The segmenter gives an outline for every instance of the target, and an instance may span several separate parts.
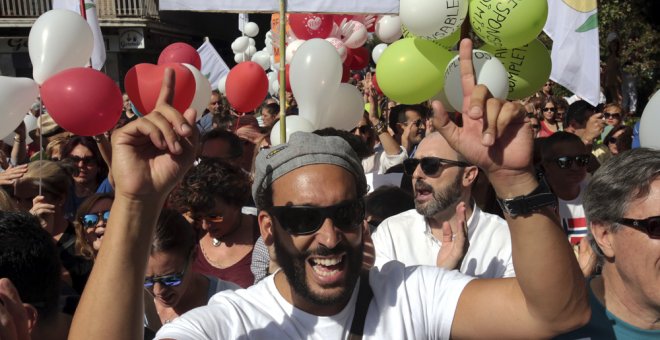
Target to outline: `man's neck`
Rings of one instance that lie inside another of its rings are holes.
[[[595,295],[606,308],[610,312],[620,319],[636,327],[647,330],[660,330],[660,316],[659,311],[646,303],[647,300],[641,292],[636,291],[623,281],[614,264],[606,263],[603,269],[602,277],[595,278],[591,284],[592,289]]]
[[[288,302],[295,307],[307,313],[318,316],[331,316],[340,313],[351,299],[353,291],[351,289],[351,294],[347,294],[347,300],[342,302],[338,302],[331,305],[322,305],[315,304],[300,296],[295,292],[293,287],[289,283],[284,272],[281,270],[274,275],[274,282],[277,289],[281,296]],[[352,289],[356,289],[357,283],[356,283]]]
[[[551,183],[549,183],[552,191],[559,199],[566,201],[570,201],[576,199],[580,195],[581,189],[579,185],[575,186],[559,185],[554,185]]]

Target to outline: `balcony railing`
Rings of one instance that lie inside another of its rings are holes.
[[[101,19],[122,18],[158,18],[158,0],[96,0],[98,14]],[[52,0],[0,0],[0,19],[5,18],[26,18],[37,17],[52,8],[51,3]]]

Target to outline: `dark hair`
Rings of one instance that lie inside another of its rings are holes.
[[[395,186],[382,186],[369,193],[365,198],[365,205],[367,214],[375,217],[378,221],[382,221],[387,218],[411,209],[415,208],[413,196],[399,187]]]
[[[263,112],[263,110],[267,110],[270,114],[277,113],[280,111],[280,107],[279,104],[275,103],[267,103],[262,106],[260,112]]]
[[[172,209],[164,208],[159,216],[151,243],[150,250],[150,254],[161,252],[175,253],[184,257],[188,256],[196,244],[195,235],[193,228],[187,220],[178,212]]]
[[[588,118],[587,112],[596,110],[592,105],[587,102],[583,100],[579,100],[569,105],[569,106],[564,115],[564,127],[568,127],[570,122],[573,121],[581,125],[585,125]]]
[[[71,153],[76,146],[81,145],[89,149],[92,153],[98,167],[98,172],[96,180],[99,184],[107,177],[108,173],[108,169],[107,165],[103,159],[97,144],[92,137],[82,136],[72,136],[66,144],[62,147],[61,154],[63,159],[69,157]]]
[[[565,111],[568,109],[569,105],[567,101],[562,97],[554,97],[555,101],[555,105],[558,111],[560,111],[560,109],[564,109],[562,110]]]
[[[240,139],[236,134],[220,128],[216,128],[209,131],[202,136],[201,141],[201,145],[203,149],[205,143],[210,140],[220,139],[228,143],[230,148],[231,153],[230,158],[232,159],[237,158],[242,156],[243,152],[243,144]]]
[[[336,136],[341,138],[345,140],[351,147],[355,152],[360,159],[366,158],[374,154],[374,150],[364,143],[359,137],[352,133],[344,130],[340,130],[332,127],[327,127],[329,128],[320,129],[313,132],[315,134],[322,136]]]
[[[87,241],[85,234],[85,228],[80,221],[85,214],[89,213],[92,207],[99,201],[105,199],[114,200],[114,193],[97,193],[86,198],[80,205],[77,210],[73,223],[76,235],[75,244],[75,251],[77,255],[89,260],[94,260],[94,251],[91,245]]]
[[[553,158],[554,147],[559,144],[568,143],[573,143],[583,145],[582,139],[576,135],[568,132],[562,131],[557,131],[539,143],[541,148],[541,161],[548,161],[552,156]]]
[[[212,118],[212,124],[215,124],[217,129],[228,131],[232,131],[236,121],[236,117],[232,115],[228,112],[224,112],[219,114],[214,114]]]
[[[394,106],[390,111],[388,124],[394,129],[398,129],[397,124],[406,122],[405,111],[415,111],[420,115],[422,119],[426,119],[429,115],[428,110],[423,106],[418,104],[416,105],[412,105],[401,104]]]
[[[610,138],[612,138],[615,133],[619,131],[624,130],[622,134],[617,138],[616,144],[619,149],[619,153],[628,150],[632,149],[632,144],[633,128],[629,126],[620,125],[612,129],[606,136],[603,140],[603,142],[606,146]]]
[[[22,301],[35,307],[39,314],[39,319],[46,320],[58,313],[58,305],[60,290],[61,266],[57,249],[50,234],[40,226],[39,221],[33,216],[27,213],[15,212],[0,212],[0,277],[10,279],[17,289]]]
[[[173,208],[182,213],[190,211],[199,212],[206,212],[214,208],[216,204],[216,199],[222,199],[226,204],[241,207],[246,203],[250,195],[250,181],[247,174],[241,169],[224,161],[217,159],[209,158],[203,160],[189,171],[178,186],[172,193],[170,197],[170,204]]]

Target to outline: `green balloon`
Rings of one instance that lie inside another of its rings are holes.
[[[453,56],[448,52],[430,41],[416,38],[405,38],[395,42],[386,48],[377,63],[376,74],[379,86],[385,95],[391,99],[403,104],[417,104],[429,99],[438,93],[444,87],[444,70]]]
[[[551,72],[551,58],[550,54],[544,45],[537,39],[535,39],[527,45],[512,49],[500,48],[488,45],[483,46],[481,49],[492,54],[500,60],[509,74],[509,93],[507,99],[511,100],[524,98],[530,96],[542,88],[549,77]]]
[[[546,0],[471,0],[469,6],[469,15],[472,28],[477,35],[487,44],[497,47],[514,48],[528,44],[540,34],[545,24],[548,13],[548,5]]]
[[[428,40],[433,42],[437,45],[443,48],[448,50],[452,50],[457,44],[460,39],[461,30],[458,29],[445,38],[433,40]],[[417,36],[411,32],[402,24],[402,32],[404,38],[416,38],[423,39],[425,38]]]

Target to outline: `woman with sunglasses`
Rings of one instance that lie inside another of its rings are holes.
[[[541,114],[540,129],[537,136],[540,137],[548,137],[554,133],[560,130],[558,125],[555,119],[555,115],[557,114],[557,107],[555,97],[549,96],[544,98],[541,107]]]
[[[606,124],[613,127],[618,127],[622,125],[624,120],[624,116],[622,108],[618,104],[614,103],[609,103],[604,106],[603,111],[603,118]]]
[[[632,148],[632,139],[633,131],[632,127],[621,125],[612,129],[603,140],[603,144],[598,146],[593,152],[600,164],[604,164],[608,159]]]
[[[85,199],[78,209],[74,223],[76,235],[75,249],[78,255],[90,260],[94,260],[101,246],[107,223],[110,213],[110,209],[114,200],[114,194],[106,193],[108,194],[95,194]]]
[[[72,194],[67,203],[67,213],[71,216],[75,213],[84,199],[97,192],[110,192],[112,189],[107,180],[108,168],[95,141],[92,137],[74,136],[66,143],[62,149],[62,159],[67,163],[71,164],[76,170],[73,176],[74,185]]]
[[[250,181],[247,174],[238,167],[217,159],[203,159],[200,163],[188,172],[181,183],[172,193],[169,202],[170,206],[186,216],[199,232],[198,249],[193,264],[193,271],[235,283],[245,288],[254,284],[254,277],[250,268],[254,244],[260,235],[256,216],[242,212],[242,208],[250,198]]]
[[[170,322],[187,311],[200,306],[206,305],[208,301],[215,293],[229,289],[235,290],[241,288],[232,283],[192,271],[194,257],[197,251],[194,231],[192,227],[180,213],[170,209],[164,209],[159,216],[152,241],[144,282],[145,291],[149,294],[145,295],[145,315],[144,319],[145,327],[155,333],[162,325]]]

